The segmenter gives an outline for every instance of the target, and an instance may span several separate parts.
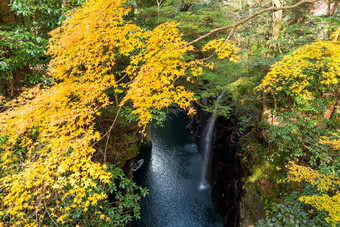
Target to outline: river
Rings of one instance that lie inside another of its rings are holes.
[[[189,226],[196,227],[223,226],[219,216],[212,205],[210,196],[211,190],[208,188],[200,191],[199,186],[202,176],[202,159],[197,150],[197,148],[188,132],[184,129],[188,122],[184,116],[172,116],[165,123],[165,127],[152,128],[153,146],[151,150],[144,151],[139,158],[144,158],[144,163],[141,168],[134,173],[134,179],[138,185],[149,188],[149,195],[141,201],[141,219],[132,223],[132,226],[161,227],[169,226],[174,227]]]

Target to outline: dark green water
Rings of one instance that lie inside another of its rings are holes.
[[[153,147],[151,151],[144,151],[140,158],[144,158],[144,163],[142,167],[134,173],[134,180],[140,185],[149,188],[149,195],[141,201],[141,219],[132,223],[132,226],[161,227],[169,226],[173,227],[188,226],[197,227],[222,226],[219,216],[213,208],[210,199],[210,189],[200,190],[199,188],[202,172],[202,159],[198,153],[197,148],[185,128],[187,124],[186,118],[182,116],[173,116],[165,122],[165,127],[152,129],[153,143]]]

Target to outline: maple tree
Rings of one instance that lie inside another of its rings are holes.
[[[258,12],[236,23],[215,29],[190,42],[184,41],[174,22],[163,23],[150,30],[146,30],[132,23],[127,17],[131,11],[126,0],[105,0],[101,1],[89,0],[82,7],[70,12],[61,26],[50,33],[51,37],[48,53],[52,58],[49,67],[49,77],[55,82],[49,87],[37,86],[24,92],[16,99],[5,103],[4,98],[0,97],[2,111],[0,115],[0,179],[0,219],[3,224],[36,226],[47,224],[82,225],[90,221],[95,225],[124,225],[132,218],[131,209],[138,218],[139,210],[137,203],[141,195],[145,195],[145,189],[138,187],[122,173],[120,169],[104,161],[100,163],[95,161],[93,157],[96,150],[94,145],[110,132],[115,122],[104,135],[97,129],[96,120],[104,109],[114,106],[132,105],[134,114],[139,118],[139,124],[143,129],[154,116],[154,112],[175,104],[191,113],[195,110],[188,108],[191,102],[196,100],[194,93],[176,83],[178,79],[189,75],[188,80],[201,74],[204,67],[212,67],[201,60],[186,60],[185,55],[194,50],[192,44],[220,31],[234,28],[263,13],[293,8],[305,3],[312,3],[316,0],[304,0],[292,6],[276,8],[272,7]],[[228,58],[237,63],[237,49],[228,38],[211,40],[202,48],[202,52],[214,53],[218,59]],[[331,41],[327,43],[322,42],[323,47],[337,56],[336,43]],[[324,62],[333,61],[328,66],[331,70],[338,70],[335,60],[324,58]],[[107,192],[113,193],[115,197],[114,205],[107,203]],[[331,88],[335,83],[332,74],[326,74]],[[113,102],[109,90],[118,98]],[[116,116],[111,117],[116,119],[120,111],[116,111]]]
[[[48,53],[52,58],[49,67],[49,75],[58,82],[51,87],[43,87],[39,85],[21,94],[18,98],[3,104],[4,111],[0,115],[1,188],[0,199],[2,222],[12,224],[33,226],[47,223],[70,224],[75,225],[85,223],[88,219],[95,223],[105,223],[113,225],[125,225],[133,216],[126,210],[133,209],[137,218],[139,213],[137,202],[140,196],[136,194],[130,195],[135,189],[145,195],[145,190],[138,187],[119,172],[119,168],[113,168],[107,163],[97,163],[92,158],[95,151],[94,144],[101,139],[101,133],[96,129],[95,120],[101,110],[113,104],[106,92],[109,88],[113,88],[116,94],[126,91],[126,95],[119,105],[121,106],[131,100],[134,108],[133,113],[139,116],[141,126],[145,127],[152,117],[151,110],[164,108],[174,103],[185,109],[195,99],[192,92],[186,91],[184,87],[175,85],[175,81],[189,72],[194,76],[202,71],[203,62],[198,60],[185,62],[183,54],[194,48],[182,40],[175,23],[163,23],[151,31],[147,31],[123,19],[130,11],[125,0],[114,0],[98,1],[92,0],[68,15],[62,26],[51,32],[51,38]],[[232,55],[231,46],[220,42],[208,46],[224,57]],[[116,59],[122,56],[129,58],[129,63],[123,71],[123,76],[119,77],[114,70]],[[108,205],[106,191],[115,193],[116,206]],[[115,186],[115,179],[119,179],[120,183]],[[123,195],[121,189],[127,190]],[[128,82],[123,83],[126,78]]]
[[[336,128],[337,115],[332,115],[335,106],[339,102],[340,52],[339,27],[333,34],[329,40],[321,40],[302,46],[289,55],[285,56],[282,60],[275,63],[261,83],[256,89],[263,91],[271,105],[272,111],[270,120],[271,124],[268,128],[268,143],[272,150],[267,160],[273,165],[277,165],[282,176],[286,176],[284,165],[293,160],[300,165],[292,163],[289,167],[288,179],[292,181],[309,183],[318,190],[314,190],[303,183],[303,188],[307,193],[299,196],[299,200],[312,206],[317,210],[327,212],[326,222],[336,226],[339,222],[339,171],[337,163],[339,162],[339,132]],[[281,187],[287,187],[286,181],[282,179],[284,183]],[[293,185],[288,185],[287,194]]]
[[[303,196],[299,197],[300,200],[320,210],[324,210],[328,212],[329,216],[325,218],[326,222],[332,224],[332,226],[336,226],[340,221],[340,193],[339,188],[340,184],[340,180],[335,173],[326,175],[325,174],[321,174],[314,170],[308,167],[300,166],[293,163],[289,166],[289,174],[288,179],[298,182],[306,181],[316,187],[318,191],[322,193],[321,195],[317,195]]]
[[[292,158],[297,158],[309,154],[309,161],[311,165],[315,165],[318,158],[329,161],[337,157],[331,152],[319,152],[320,147],[314,146],[321,140],[323,144],[333,144],[334,150],[339,148],[336,146],[337,140],[328,140],[332,137],[335,137],[340,132],[332,127],[333,123],[330,119],[335,106],[339,101],[338,95],[339,93],[340,57],[339,38],[338,40],[339,28],[330,40],[318,41],[303,46],[299,48],[291,54],[286,56],[280,61],[276,62],[257,88],[256,91],[263,91],[267,102],[271,103],[272,113],[269,120],[272,124],[269,131],[273,144],[277,143],[280,148],[280,153],[272,154],[278,156],[283,153],[286,159]],[[306,127],[312,131],[305,132],[302,136],[299,131],[303,131]],[[332,154],[336,157],[330,158],[326,156]],[[281,141],[275,139],[281,137]]]
[[[301,97],[306,100],[313,99],[312,94],[317,89],[319,84],[324,85],[323,93],[335,91],[337,88],[333,87],[339,83],[340,66],[340,58],[339,41],[336,39],[328,41],[318,41],[304,46],[297,49],[293,54],[285,56],[282,61],[276,62],[257,89],[261,89],[268,93],[276,95],[282,91],[293,97]],[[313,81],[318,81],[318,84],[313,84]]]

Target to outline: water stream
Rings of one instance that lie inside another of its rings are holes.
[[[192,139],[185,129],[188,120],[183,116],[171,116],[165,123],[165,127],[152,129],[153,145],[152,150],[144,151],[140,157],[144,159],[144,163],[140,169],[134,173],[134,179],[137,184],[149,188],[149,195],[141,201],[141,219],[132,223],[132,226],[161,227],[179,227],[183,226],[196,227],[223,226],[218,214],[213,207],[211,201],[211,189],[199,190],[202,172],[202,159],[197,150],[197,146],[192,141]]]
[[[219,102],[225,92],[223,91],[218,97],[216,101],[215,107],[212,116],[205,127],[202,136],[200,143],[201,152],[203,156],[203,161],[202,170],[201,181],[199,187],[200,190],[204,190],[208,188],[210,186],[209,181],[209,166],[211,157],[212,143],[213,134],[214,130],[216,114],[216,110]]]

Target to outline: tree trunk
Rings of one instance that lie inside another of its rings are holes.
[[[0,3],[0,24],[9,24],[15,22],[15,16],[10,10],[9,3],[10,5],[10,0],[1,0]]]
[[[273,12],[273,39],[276,40],[279,36],[280,29],[281,25],[280,25],[282,17],[282,10],[277,11]],[[280,0],[272,0],[273,7],[277,8],[281,7],[281,5]]]
[[[6,75],[7,79],[5,83],[1,83],[0,85],[1,89],[3,89],[8,96],[12,98],[17,95],[21,88],[23,87],[25,79],[25,74],[30,74],[31,72],[29,65],[22,65],[21,68],[11,72],[8,72]],[[9,4],[10,4],[10,0],[1,0],[0,3],[0,24],[7,25],[14,24],[17,22],[14,14],[11,10]],[[9,53],[10,55],[10,50]]]
[[[329,18],[332,17],[332,12],[331,8],[333,7],[331,7],[332,1],[330,0],[328,0],[328,16]],[[329,22],[329,38],[330,38],[332,34],[331,23],[332,23],[330,19]]]

